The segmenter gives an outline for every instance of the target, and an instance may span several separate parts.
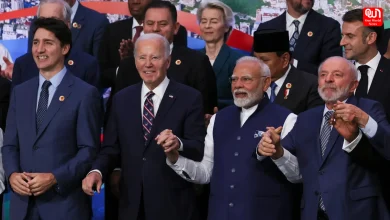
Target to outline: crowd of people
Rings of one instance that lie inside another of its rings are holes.
[[[286,0],[287,10],[276,18],[261,24],[255,32],[251,57],[225,44],[235,23],[233,9],[219,0],[202,1],[196,15],[205,48],[199,51],[187,48],[187,29],[179,24],[176,8],[170,1],[150,0],[128,0],[128,6],[131,18],[110,24],[105,16],[84,6],[76,0],[40,0],[37,15],[30,29],[28,52],[14,61],[0,44],[1,63],[0,82],[0,137],[1,149],[0,192],[10,192],[10,220],[92,219],[92,197],[100,192],[105,183],[105,219],[160,220],[253,220],[257,219],[272,220],[390,220],[390,177],[387,170],[390,166],[390,42],[389,31],[383,27],[363,26],[363,9],[350,10],[343,15],[342,24],[313,10],[314,0]],[[108,88],[111,92],[107,103],[102,98]]]

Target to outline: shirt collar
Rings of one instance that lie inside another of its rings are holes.
[[[152,90],[155,94],[155,96],[159,97],[161,100],[168,86],[170,80],[165,76],[164,80],[154,89]],[[146,86],[147,85],[143,82],[142,88],[141,91],[141,96],[142,98],[146,98],[147,93],[151,90]]]
[[[74,18],[79,5],[79,3],[80,2],[76,1],[75,2],[71,9],[72,9],[71,20],[73,24],[73,20]]]
[[[287,26],[295,25],[292,23],[294,20],[298,20],[300,22],[299,25],[303,25],[306,19],[309,12],[309,11],[302,15],[297,19],[293,17],[286,11],[286,22]]]
[[[173,43],[171,43],[170,46],[170,54],[172,54],[173,47]]]
[[[132,29],[134,29],[138,26],[143,26],[143,24],[139,24],[137,20],[133,17],[133,22]]]
[[[357,62],[355,62],[355,67],[357,68],[362,65],[367,65],[374,70],[374,74],[375,73],[378,66],[381,58],[381,53],[380,55],[379,50],[377,54],[377,55],[365,64],[361,64]]]
[[[280,78],[279,79],[275,81],[275,84],[280,88],[281,86],[281,84],[282,86],[284,82],[291,69],[291,65],[289,65],[289,67],[285,74]]]
[[[61,82],[67,71],[66,67],[64,66],[62,70],[56,74],[49,80],[54,88],[57,88]],[[43,84],[46,80],[40,73],[39,75],[39,88],[41,88]]]
[[[242,109],[242,113],[247,114],[252,114],[257,109],[258,105],[258,104],[255,105],[247,109],[243,108],[240,109]]]

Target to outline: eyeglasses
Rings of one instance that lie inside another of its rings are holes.
[[[231,84],[237,83],[239,80],[244,84],[248,84],[252,83],[254,79],[259,78],[266,77],[268,76],[254,77],[245,76],[241,77],[229,77],[229,80]]]

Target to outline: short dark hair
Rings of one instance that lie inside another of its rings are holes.
[[[145,11],[145,15],[148,10],[154,8],[168,9],[171,15],[173,22],[177,23],[177,12],[176,8],[173,4],[168,1],[157,1],[155,0],[146,6]]]
[[[345,13],[342,18],[343,22],[363,22],[363,9],[354,9]],[[367,37],[370,32],[375,32],[377,35],[376,43],[380,42],[384,31],[384,25],[383,25],[379,27],[377,26],[365,26],[365,29],[363,33],[363,37]]]
[[[35,36],[36,31],[40,28],[42,28],[53,33],[58,40],[59,40],[62,47],[67,44],[70,45],[70,48],[72,47],[72,36],[71,31],[65,22],[61,20],[54,18],[49,18],[39,17],[41,18],[37,18],[34,22],[34,26],[35,28],[33,32],[33,36]],[[69,52],[65,55],[66,59],[70,52],[70,50],[69,51]]]

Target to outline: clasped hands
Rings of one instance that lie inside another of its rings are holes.
[[[180,143],[179,140],[176,135],[173,134],[172,130],[166,129],[160,133],[155,139],[156,140],[158,145],[160,145],[163,149],[169,161],[173,164],[177,161],[179,156],[179,152],[178,151],[180,147]]]
[[[56,179],[52,173],[28,173],[25,172],[21,173],[12,173],[9,180],[11,186],[14,192],[20,195],[25,196],[32,196],[32,195],[36,196],[40,195],[44,193],[57,183]]]

